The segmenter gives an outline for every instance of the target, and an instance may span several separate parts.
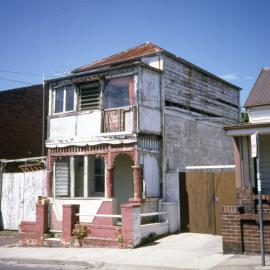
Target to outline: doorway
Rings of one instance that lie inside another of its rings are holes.
[[[114,165],[115,166],[114,175],[114,194],[117,201],[117,205],[116,207],[117,213],[120,213],[120,205],[123,204],[128,203],[130,198],[133,198],[133,183],[132,170],[133,162],[129,156],[125,155],[121,155],[116,158]]]

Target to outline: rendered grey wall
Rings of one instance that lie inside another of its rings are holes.
[[[233,157],[232,139],[230,137],[226,137],[223,126],[215,123],[202,121],[198,121],[191,117],[179,112],[167,110],[165,114],[165,149],[166,153],[165,168],[166,175],[165,177],[166,199],[169,201],[178,201],[179,199],[178,176],[177,169],[189,166],[225,165],[229,165],[234,164]]]

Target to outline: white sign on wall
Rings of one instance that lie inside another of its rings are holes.
[[[253,158],[257,157],[257,134],[252,134],[251,137],[251,155]]]

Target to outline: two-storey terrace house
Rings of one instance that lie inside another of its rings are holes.
[[[61,228],[62,216],[62,204],[80,204],[80,222],[92,222],[97,214],[120,214],[120,204],[140,203],[142,212],[159,212],[159,201],[179,202],[179,181],[177,168],[189,165],[209,165],[232,164],[233,158],[231,140],[225,136],[223,126],[238,123],[239,117],[239,88],[175,55],[149,42],[74,70],[67,76],[46,81],[49,88],[49,108],[46,147],[48,151],[48,174],[47,185],[52,207],[51,227],[56,230]],[[174,215],[174,230],[179,229],[179,208]]]

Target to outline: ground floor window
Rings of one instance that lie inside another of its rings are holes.
[[[92,156],[73,156],[71,157],[66,157],[56,161],[54,165],[54,191],[55,197],[85,197],[100,196],[104,196],[105,178],[105,167],[104,158]]]

